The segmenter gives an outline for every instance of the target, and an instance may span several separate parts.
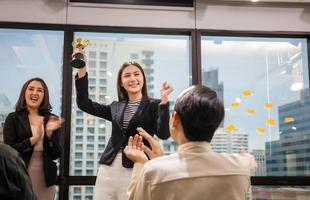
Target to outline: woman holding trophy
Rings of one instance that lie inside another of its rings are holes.
[[[117,80],[117,85],[118,101],[114,101],[108,105],[100,104],[91,100],[88,93],[88,76],[85,65],[85,57],[83,50],[87,42],[79,37],[75,42],[74,47],[78,49],[73,55],[73,59],[71,63],[73,67],[78,68],[75,80],[77,105],[83,111],[95,116],[111,121],[112,125],[112,131],[111,136],[99,161],[100,165],[97,176],[95,188],[94,200],[123,200],[127,199],[126,191],[129,184],[133,166],[133,162],[127,158],[123,151],[127,144],[129,136],[133,136],[138,132],[137,128],[141,127],[153,136],[156,135],[161,139],[166,139],[170,137],[168,121],[169,121],[169,113],[168,96],[173,89],[169,84],[165,82],[162,87],[161,94],[161,99],[152,99],[148,97],[145,74],[140,64],[132,61],[123,63],[119,70]],[[149,145],[145,140],[144,142],[148,147]]]

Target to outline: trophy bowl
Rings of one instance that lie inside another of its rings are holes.
[[[74,54],[73,55],[71,62],[71,66],[79,69],[85,67],[86,63],[85,61],[84,54],[79,52],[78,52]],[[72,46],[76,49],[82,50],[89,44],[89,40],[87,40],[82,38],[78,38],[72,42]]]

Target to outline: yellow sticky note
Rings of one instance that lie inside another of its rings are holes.
[[[253,93],[249,90],[244,90],[243,92],[243,96],[246,97],[253,95],[251,94]]]
[[[258,128],[257,127],[256,132],[261,135],[265,134],[265,128]]]
[[[226,131],[230,133],[236,130],[237,130],[237,129],[236,125],[232,124],[230,124],[230,125],[226,127]]]
[[[294,122],[296,120],[292,117],[285,117],[284,120],[285,124],[286,123]]]
[[[270,126],[275,126],[276,124],[275,120],[270,118],[271,119],[267,119],[266,124]]]
[[[249,108],[248,110],[247,108],[247,113],[251,115],[255,115],[256,114],[256,110],[251,108]]]
[[[274,106],[270,103],[265,103],[264,106],[265,109],[270,109]]]
[[[236,108],[240,107],[240,103],[235,101],[231,103],[231,106],[232,108]]]

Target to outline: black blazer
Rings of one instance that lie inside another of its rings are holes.
[[[161,139],[167,139],[170,137],[169,128],[169,104],[160,105],[160,100],[152,99],[146,99],[142,100],[136,112],[130,121],[127,129],[123,130],[123,117],[125,108],[128,102],[120,102],[114,101],[109,105],[105,105],[94,102],[88,97],[88,79],[87,74],[81,78],[76,78],[75,85],[76,83],[77,105],[83,111],[95,116],[103,118],[112,122],[112,133],[107,145],[99,161],[100,164],[111,165],[117,154],[122,149],[122,165],[126,168],[133,168],[133,162],[127,158],[123,151],[128,142],[129,136],[134,136],[137,132],[137,127],[141,127],[153,136],[155,134]],[[144,140],[143,142],[148,146],[151,146]]]
[[[27,169],[34,149],[34,146],[31,145],[30,138],[32,137],[32,133],[27,111],[21,111],[17,112],[13,112],[8,115],[5,121],[3,132],[4,142],[9,145],[16,149],[21,155],[25,163]],[[53,133],[50,141],[45,133],[43,140],[43,160],[45,180],[47,186],[55,185],[57,177],[57,168],[56,163],[52,160],[58,159],[61,153],[60,142],[60,128]],[[44,118],[44,128],[47,123],[49,116],[54,114],[48,113],[43,114]]]

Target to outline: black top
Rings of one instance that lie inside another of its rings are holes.
[[[32,185],[26,169],[23,161],[20,157],[17,151],[7,145],[0,143],[0,170],[1,168],[0,175],[0,199],[11,200],[21,199],[26,200],[35,200],[36,197],[32,189]]]
[[[34,148],[31,144],[30,139],[32,136],[31,126],[29,121],[28,114],[26,110],[22,111],[10,113],[6,118],[3,130],[4,143],[8,144],[17,150],[21,155],[24,161],[27,169],[29,164]],[[58,159],[61,153],[60,142],[60,129],[55,130],[50,140],[48,138],[45,131],[43,141],[43,159],[44,171],[46,186],[50,186],[56,184],[57,174],[57,168],[56,163],[52,160]],[[54,114],[48,113],[43,114],[44,120],[44,129],[48,121],[49,116]]]
[[[125,108],[128,102],[125,101],[121,102],[115,101],[108,105],[100,104],[89,99],[88,88],[88,77],[87,74],[81,78],[76,77],[75,86],[76,84],[77,106],[83,111],[95,116],[103,118],[112,122],[112,133],[107,145],[99,161],[100,164],[111,165],[118,152],[122,149],[122,165],[126,168],[133,168],[133,162],[127,158],[123,151],[128,142],[129,136],[134,136],[137,132],[137,127],[141,127],[152,136],[155,134],[161,139],[167,139],[170,137],[169,128],[169,104],[164,104],[160,105],[160,100],[156,99],[142,99],[140,104],[135,113],[132,117],[128,125],[127,129],[123,129],[123,117]],[[144,140],[144,145],[150,146],[146,140]]]

